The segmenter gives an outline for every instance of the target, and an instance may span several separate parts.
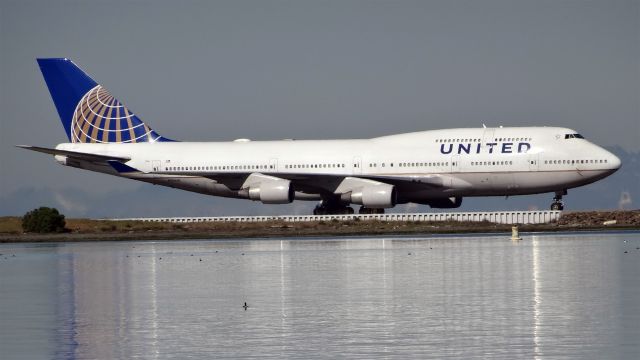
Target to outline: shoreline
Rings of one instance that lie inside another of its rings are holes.
[[[345,221],[323,221],[303,223],[276,221],[257,223],[196,223],[186,224],[164,223],[154,223],[139,221],[119,221],[76,219],[67,219],[68,232],[48,234],[22,233],[19,217],[0,217],[0,243],[84,242],[117,241],[151,241],[204,239],[273,238],[344,236],[415,235],[462,234],[511,234],[511,225],[497,224],[486,222],[458,222],[450,221],[428,222],[407,222],[370,220],[364,221],[351,220]],[[517,225],[520,233],[602,231],[640,230],[640,209],[630,211],[604,211],[574,212],[563,214],[558,221],[545,224]],[[607,226],[603,223],[612,221],[616,222]]]
[[[260,234],[252,235],[197,233],[158,233],[146,234],[136,233],[124,235],[120,234],[79,234],[71,236],[67,234],[59,234],[63,236],[41,236],[29,234],[17,237],[10,237],[0,236],[0,244],[39,243],[66,243],[99,242],[142,241],[175,241],[208,240],[261,239],[267,240],[281,238],[285,239],[294,238],[302,238],[309,239],[331,237],[395,236],[406,236],[469,235],[477,234],[484,235],[504,235],[507,240],[511,235],[511,229],[503,231],[490,230],[466,231],[444,231],[422,232],[418,231],[412,232],[353,232],[331,233],[327,232],[311,234],[287,233]],[[536,234],[566,233],[629,232],[640,231],[640,227],[609,227],[605,228],[568,228],[552,230],[548,229],[519,230],[520,237]]]

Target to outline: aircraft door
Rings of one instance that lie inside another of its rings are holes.
[[[277,166],[278,160],[276,158],[272,158],[269,163],[269,167],[268,171],[271,172],[276,172],[277,170]]]
[[[494,135],[495,129],[491,128],[485,128],[485,129],[483,133],[483,147],[486,146],[487,143],[491,143],[494,142]]]
[[[153,160],[152,163],[152,171],[155,172],[161,171],[161,162],[158,160]]]
[[[454,173],[460,172],[461,168],[460,159],[460,155],[456,154],[451,156],[451,172]]]
[[[529,170],[532,171],[537,171],[539,168],[539,164],[540,154],[531,154],[527,156],[529,166]]]
[[[354,157],[353,160],[353,173],[356,174],[362,174],[361,159],[360,157]]]

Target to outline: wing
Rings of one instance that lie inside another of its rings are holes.
[[[355,186],[363,186],[373,182],[384,183],[396,186],[399,191],[406,192],[429,189],[446,189],[457,183],[456,179],[450,176],[437,174],[403,175],[356,175],[334,174],[310,174],[288,173],[273,173],[265,172],[261,174],[280,178],[290,180],[296,190],[308,193],[331,193],[342,192],[346,179],[350,179],[349,183]],[[209,178],[228,185],[232,187],[238,187],[251,173],[235,174],[225,174],[219,173],[203,175]],[[192,172],[187,175],[197,175]],[[358,179],[362,181],[353,181]]]

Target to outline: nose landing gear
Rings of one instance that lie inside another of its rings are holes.
[[[562,196],[567,194],[566,190],[565,190],[561,192],[556,192],[551,205],[550,209],[553,210],[560,211],[564,210],[564,205],[562,201]]]

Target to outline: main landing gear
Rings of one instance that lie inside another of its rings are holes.
[[[361,206],[358,213],[361,214],[384,214],[384,212],[385,212],[383,208],[367,208],[363,206]]]
[[[313,215],[346,215],[353,214],[354,212],[353,207],[343,205],[339,203],[330,202],[326,202],[323,200],[315,207],[313,211]]]
[[[354,209],[350,206],[344,204],[337,200],[329,200],[323,199],[315,208],[313,211],[313,215],[347,215],[354,214]],[[368,208],[364,206],[361,206],[358,211],[359,214],[384,214],[385,210],[382,208]]]
[[[561,192],[556,192],[551,205],[550,209],[553,210],[557,210],[561,211],[564,210],[564,205],[562,201],[562,196],[567,194],[567,190],[565,190]]]

